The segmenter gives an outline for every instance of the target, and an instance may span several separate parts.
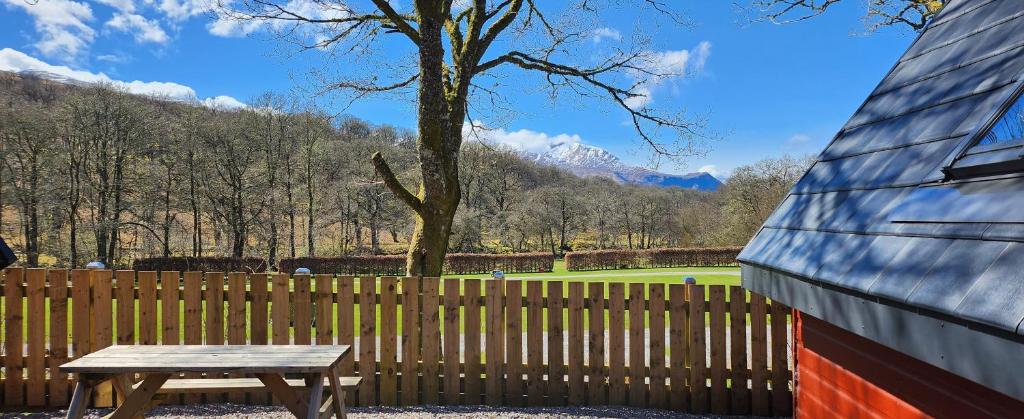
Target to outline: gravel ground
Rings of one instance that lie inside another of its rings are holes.
[[[728,418],[724,416],[690,415],[659,410],[622,407],[570,407],[548,408],[500,408],[483,406],[442,407],[434,406],[391,408],[349,408],[349,417],[354,419],[383,417],[403,419],[466,418],[557,418],[570,417],[593,418],[693,418]],[[146,418],[211,418],[232,419],[237,418],[282,419],[295,417],[282,407],[248,406],[226,404],[212,405],[175,406],[159,407],[146,413]],[[4,413],[2,417],[19,418],[63,418],[67,411],[49,411],[51,412],[18,414]],[[94,409],[88,411],[86,418],[95,419],[110,413],[110,409]]]

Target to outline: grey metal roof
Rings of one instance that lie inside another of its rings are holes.
[[[942,171],[980,132],[1024,84],[1024,0],[952,0],[929,25],[853,115],[739,256],[741,263],[760,266],[869,297],[898,303],[897,307],[962,319],[1024,336],[1024,175],[1009,175],[949,181]]]

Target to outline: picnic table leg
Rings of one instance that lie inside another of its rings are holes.
[[[135,390],[130,392],[123,403],[111,414],[104,419],[129,419],[134,417],[141,412],[148,404],[156,393],[167,380],[171,374],[149,374]]]
[[[305,401],[300,398],[292,387],[291,388],[280,374],[256,374],[257,378],[283,403],[288,410],[298,418],[303,418],[307,416],[308,407]]]
[[[330,382],[331,397],[333,400],[333,406],[334,413],[337,419],[346,419],[346,415],[344,403],[344,392],[340,386],[340,382],[339,373],[337,368],[333,368],[329,370],[328,375]]]
[[[306,419],[319,419],[320,408],[323,394],[324,378],[323,374],[311,374],[306,376],[306,383],[309,390],[309,397],[307,405]]]
[[[93,384],[89,380],[84,377],[80,377],[75,387],[72,399],[66,417],[68,419],[81,419],[84,415],[86,409],[92,392]]]

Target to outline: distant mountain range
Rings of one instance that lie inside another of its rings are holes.
[[[599,147],[574,142],[560,144],[543,153],[520,152],[524,159],[563,168],[581,177],[599,176],[611,179],[619,183],[663,187],[675,187],[705,191],[716,191],[723,183],[706,172],[698,172],[681,175],[663,173],[623,163],[619,158],[606,150]]]

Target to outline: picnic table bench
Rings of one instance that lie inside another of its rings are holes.
[[[196,345],[118,345],[108,347],[59,366],[62,372],[78,374],[78,380],[67,415],[69,419],[82,417],[94,386],[105,381],[111,381],[118,396],[118,406],[109,417],[114,419],[135,417],[154,404],[153,399],[157,393],[211,393],[225,391],[252,391],[266,388],[296,417],[310,419],[328,417],[334,414],[340,419],[345,418],[344,389],[352,389],[360,382],[358,377],[340,377],[338,371],[339,362],[351,351],[348,345],[285,346],[228,345],[218,346]],[[170,379],[182,373],[198,373],[213,376],[229,373],[252,375],[256,378],[232,378]],[[139,384],[133,384],[135,374],[145,375]],[[298,379],[286,379],[285,374],[302,377]],[[324,389],[330,390],[330,395],[323,400]],[[308,389],[306,397],[296,390]]]

